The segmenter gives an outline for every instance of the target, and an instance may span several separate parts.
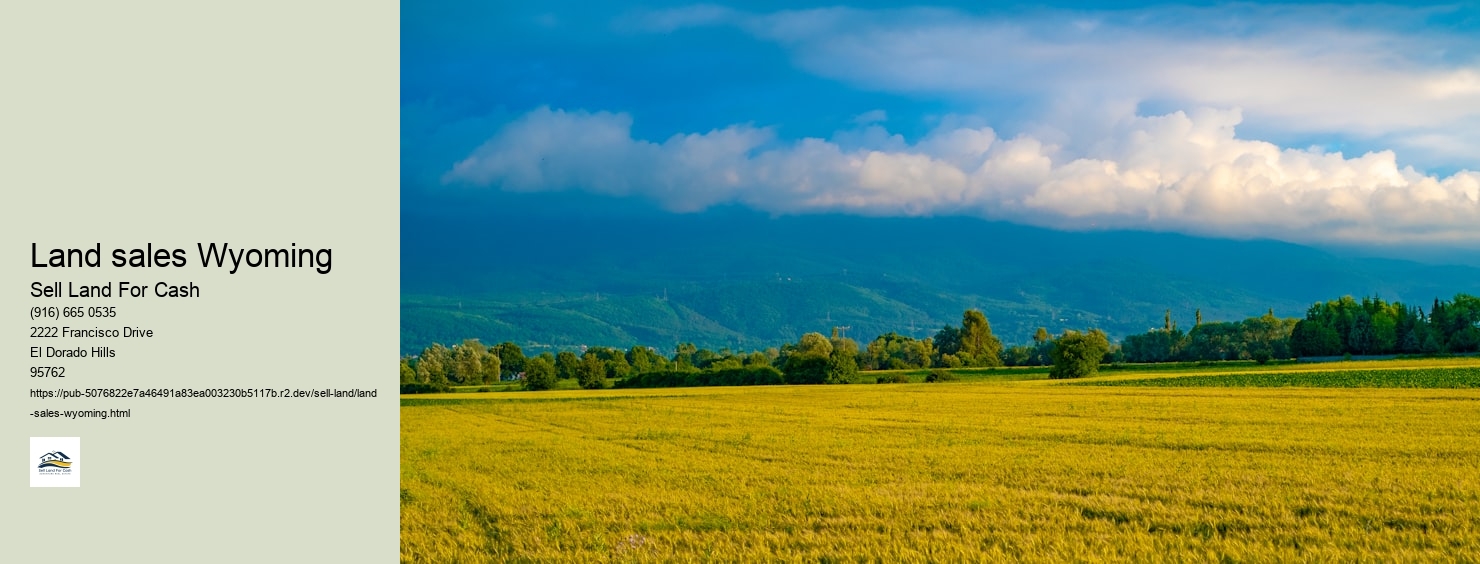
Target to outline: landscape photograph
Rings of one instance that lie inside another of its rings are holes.
[[[798,3],[404,2],[401,7],[400,558],[402,562],[1307,562],[1480,561],[1480,9],[1467,3],[1379,4],[1272,2]]]

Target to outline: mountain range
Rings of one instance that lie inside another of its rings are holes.
[[[848,216],[770,216],[733,208],[688,214],[563,215],[556,210],[488,215],[402,213],[401,350],[408,355],[433,342],[450,343],[476,337],[487,343],[513,341],[531,349],[647,345],[670,351],[680,341],[711,348],[752,349],[779,345],[812,330],[828,334],[834,326],[862,344],[887,331],[927,338],[946,323],[959,324],[963,309],[981,308],[1004,343],[1024,343],[1040,325],[1052,332],[1096,327],[1116,338],[1162,325],[1165,311],[1186,327],[1199,309],[1204,320],[1235,320],[1272,310],[1281,317],[1300,317],[1313,302],[1348,295],[1371,295],[1421,305],[1462,292],[1480,294],[1480,267],[1353,256],[1279,241],[1210,239],[1167,233],[1112,231],[1059,231],[963,217],[879,218]]]

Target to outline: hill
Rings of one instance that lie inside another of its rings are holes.
[[[1302,316],[1309,304],[1346,294],[1371,295],[1422,305],[1457,292],[1480,293],[1480,267],[1430,265],[1398,260],[1343,257],[1309,247],[1267,240],[1234,241],[1145,232],[1063,232],[967,218],[867,218],[836,216],[770,217],[731,209],[701,213],[565,217],[555,213],[498,215],[485,219],[405,214],[402,227],[402,352],[414,352],[434,341],[448,343],[475,336],[489,343],[510,340],[535,347],[626,346],[640,343],[664,348],[690,341],[705,347],[760,348],[794,340],[802,333],[840,326],[861,342],[889,330],[921,337],[958,320],[964,308],[982,308],[1005,343],[1027,342],[1038,325],[1055,332],[1068,328],[1100,327],[1116,338],[1160,325],[1165,309],[1187,326],[1198,307],[1206,320],[1239,319],[1273,309],[1279,316]]]

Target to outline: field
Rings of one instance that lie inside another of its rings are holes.
[[[1246,368],[1109,372],[1098,380],[1130,385],[1108,387],[974,374],[954,383],[792,387],[709,388],[457,394],[402,399],[402,560],[408,562],[561,561],[1259,561],[1480,561],[1480,389],[1303,387],[1341,377],[1354,386],[1382,384],[1381,371],[1401,379],[1426,370],[1446,381],[1473,381],[1480,364],[1473,359]],[[1256,387],[1281,373],[1298,387]],[[1250,378],[1238,387],[1207,383],[1221,378]],[[1153,380],[1184,380],[1176,387],[1150,386]]]
[[[1480,367],[1381,369],[1366,369],[1288,372],[1260,372],[1206,375],[1202,374],[1149,378],[1105,380],[1084,383],[1084,385],[1115,386],[1210,387],[1309,387],[1342,388],[1377,387],[1402,388],[1480,388]]]

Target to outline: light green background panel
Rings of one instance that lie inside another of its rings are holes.
[[[4,190],[0,338],[0,454],[7,560],[215,562],[372,562],[398,559],[398,175],[399,4],[359,0],[351,2],[8,2],[0,9],[0,183]],[[34,399],[31,388],[107,388],[378,389],[375,399],[116,398]],[[66,379],[30,379],[28,346],[43,345],[28,334],[35,325],[151,328],[152,338],[64,339],[55,345],[115,348],[115,358],[66,359]],[[322,275],[308,268],[207,268],[200,265],[196,244],[230,244],[232,248],[332,248],[332,272]],[[28,440],[33,436],[81,437],[81,488],[28,488]],[[83,284],[196,284],[201,298],[31,298],[30,285],[35,281]],[[100,268],[31,268],[32,242],[42,249],[101,245],[105,257]],[[112,250],[152,246],[186,250],[185,267],[117,268],[108,264]],[[34,306],[116,306],[117,319],[29,320]],[[105,420],[34,418],[32,410],[131,410],[131,417]]]

